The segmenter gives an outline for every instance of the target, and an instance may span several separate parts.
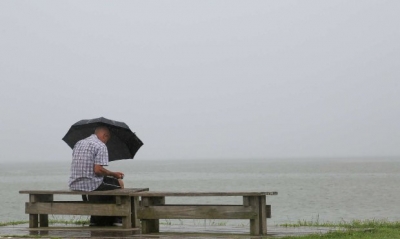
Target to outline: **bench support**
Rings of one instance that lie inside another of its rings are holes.
[[[142,196],[142,205],[136,210],[133,211],[137,213],[134,217],[140,219],[142,223],[142,234],[159,233],[159,219],[250,219],[250,234],[255,236],[267,234],[267,225],[266,219],[270,213],[270,208],[266,204],[266,195],[256,195],[254,196],[243,196],[243,205],[175,205],[165,204],[165,196]]]
[[[250,220],[250,234],[256,236],[267,234],[267,225],[266,218],[271,218],[271,209],[270,205],[266,205],[266,195],[277,195],[277,192],[148,192],[148,188],[140,188],[136,189],[121,189],[106,191],[99,191],[87,192],[64,190],[24,190],[19,192],[29,194],[29,201],[25,205],[25,213],[29,215],[29,228],[36,230],[42,228],[48,228],[49,225],[48,214],[69,215],[119,216],[122,217],[123,230],[129,230],[142,227],[142,233],[146,234],[159,232],[159,219],[246,219]],[[166,205],[165,200],[168,196],[198,197],[211,196],[239,196],[243,197],[243,204],[239,205],[213,205],[209,204],[203,205],[196,204],[192,205],[188,204],[178,205]],[[83,195],[81,194],[104,196],[111,196],[115,197],[115,203],[104,203],[73,201],[54,201],[53,194],[76,195]]]
[[[38,228],[39,226],[42,227],[48,227],[48,214],[29,214],[29,228]],[[31,194],[30,196],[29,194],[29,199],[30,203],[43,202],[52,202],[53,200],[53,195],[51,194],[45,194],[37,195]]]
[[[138,196],[135,196],[131,197],[131,219],[132,227],[135,228],[140,228],[140,220],[138,219],[137,212],[139,208],[139,198]]]
[[[255,212],[257,213],[257,217],[253,219],[250,219],[250,234],[253,235],[266,235],[267,233],[267,227],[266,220],[267,216],[266,203],[266,196],[244,196],[243,199],[243,205],[246,206],[252,207]]]
[[[155,233],[159,232],[159,219],[143,219],[142,222],[142,233],[146,234],[149,233]],[[165,205],[165,197],[142,197],[142,207],[156,206]]]

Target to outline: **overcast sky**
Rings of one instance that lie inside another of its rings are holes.
[[[71,149],[61,140],[71,125],[81,119],[88,119],[102,116],[127,123],[144,143],[134,160],[169,159],[222,159],[239,158],[252,159],[322,157],[351,157],[400,156],[400,1],[348,1],[138,1],[20,1],[2,0],[0,6],[0,161],[46,160],[63,161],[71,159]]]

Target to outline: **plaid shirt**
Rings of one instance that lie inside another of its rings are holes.
[[[84,139],[77,142],[74,147],[72,156],[71,171],[71,175],[69,179],[69,187],[71,190],[84,191],[93,191],[99,187],[103,180],[103,176],[97,176],[94,172],[94,164],[108,166],[108,153],[106,145],[101,141],[97,137],[94,133],[92,135]]]

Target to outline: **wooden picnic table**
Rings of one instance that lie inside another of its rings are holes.
[[[277,192],[162,192],[148,191],[146,192],[135,192],[131,193],[132,199],[138,206],[132,217],[132,222],[141,219],[142,233],[155,233],[159,232],[159,219],[250,219],[250,235],[267,235],[267,226],[266,219],[271,217],[271,206],[266,204],[266,195],[270,196],[277,195]],[[218,197],[237,196],[243,197],[243,204],[239,205],[230,205],[224,204],[212,205],[208,204],[204,205],[198,204],[166,204],[165,197],[208,197],[210,196]],[[141,198],[141,204],[137,203],[139,195]]]
[[[139,225],[132,223],[131,217],[132,211],[136,210],[131,202],[131,198],[130,194],[135,192],[148,191],[148,188],[126,188],[124,189],[120,189],[104,191],[94,191],[88,192],[82,191],[60,190],[21,190],[19,194],[29,194],[29,202],[26,202],[25,207],[25,213],[29,214],[29,228],[48,227],[48,214],[67,215],[84,215],[107,216],[122,216],[122,228],[129,229],[133,227],[139,227]],[[58,201],[54,199],[56,195],[88,195],[111,196],[115,196],[115,203],[84,202],[80,196],[79,201]]]
[[[250,235],[266,235],[267,231],[266,219],[271,217],[271,206],[266,204],[266,196],[270,196],[277,195],[277,192],[164,192],[148,191],[148,188],[128,188],[105,191],[94,191],[90,192],[63,190],[21,190],[20,194],[29,194],[29,201],[25,205],[25,213],[29,214],[29,228],[48,227],[48,214],[71,215],[119,216],[122,216],[122,229],[136,229],[141,228],[142,233],[155,233],[159,232],[159,219],[250,219]],[[166,204],[165,197],[210,197],[208,196],[220,197],[235,196],[239,196],[243,198],[243,203],[239,205],[221,204],[216,205],[188,204]],[[78,201],[60,201],[54,200],[56,195],[90,195],[115,196],[115,203],[90,202]]]

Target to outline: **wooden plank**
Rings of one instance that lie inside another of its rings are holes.
[[[210,205],[166,205],[164,206],[156,206],[140,207],[137,213],[138,219],[256,219],[258,215],[253,207],[247,207],[240,205],[216,205],[218,206]]]
[[[256,213],[257,214],[255,218],[250,219],[250,235],[255,236],[261,235],[260,234],[260,226],[259,211],[259,198],[256,196],[248,196],[247,198],[243,200],[243,201],[248,203],[248,207],[250,207],[254,209]],[[244,205],[245,207],[247,206],[245,205]]]
[[[146,206],[144,207],[155,205],[164,205],[165,203],[165,197],[155,196],[151,196],[153,197],[142,197],[142,206]]]
[[[29,214],[29,227],[31,228],[44,227],[48,227],[49,225],[49,218],[47,214]],[[36,195],[30,194],[29,195],[29,202],[33,203],[43,201],[52,201],[53,199],[53,195],[49,194]]]
[[[37,195],[42,194],[47,194],[74,195],[109,195],[113,196],[120,195],[129,195],[130,193],[137,192],[147,191],[150,189],[148,188],[123,188],[125,189],[121,189],[102,191],[94,191],[88,192],[82,191],[62,190],[22,190],[18,192],[21,194],[33,194]]]
[[[55,203],[60,204],[74,204],[79,203],[94,204],[100,204],[105,202],[95,201],[88,201],[90,202],[86,201],[79,200],[75,200],[73,201],[52,201],[52,203],[57,204]],[[114,204],[115,203],[108,203],[110,204]],[[115,204],[118,205],[116,202]],[[128,197],[127,195],[126,197]],[[49,203],[48,201],[47,203]]]
[[[39,226],[39,214],[31,213],[29,215],[29,228],[38,228]],[[34,203],[37,201],[38,201],[38,196],[29,194],[29,202]],[[29,213],[27,211],[26,205],[25,208],[25,213]]]
[[[266,235],[267,233],[267,222],[266,217],[267,219],[266,204],[266,196],[260,196],[258,197],[259,201],[259,226],[260,234],[262,235]]]
[[[121,205],[122,204],[122,200],[121,196],[116,196],[115,199],[115,204],[117,205]]]
[[[48,227],[49,223],[48,218],[48,214],[39,214],[39,223],[40,227]],[[53,201],[53,195],[51,194],[43,194],[41,195],[36,195],[37,199],[37,201],[44,202],[49,202]]]
[[[140,227],[140,221],[138,217],[137,216],[137,211],[139,208],[139,197],[131,197],[131,217],[132,227],[136,228]]]
[[[260,196],[267,195],[269,196],[274,195],[278,195],[278,193],[276,192],[162,192],[146,191],[148,192],[142,191],[144,192],[134,192],[129,195],[134,196],[154,197],[173,196],[182,197],[203,196]]]
[[[272,216],[271,205],[266,205],[266,210],[267,218],[271,218]]]
[[[28,230],[33,232],[38,231],[65,231],[69,232],[74,231],[83,232],[87,231],[96,232],[131,232],[140,231],[140,228],[129,228],[127,229],[116,226],[102,226],[96,227],[78,226],[80,227],[74,226],[53,226],[55,227],[41,228],[42,227],[36,228],[29,228]],[[106,237],[109,238],[121,238],[114,235],[113,237]],[[43,235],[40,235],[42,236],[38,238],[49,238],[47,236],[43,237]],[[104,236],[102,237],[95,237],[98,238],[104,238]],[[56,238],[61,238],[59,237],[53,237]],[[92,237],[93,239],[93,234]]]
[[[130,216],[130,208],[124,204],[120,205],[108,204],[104,204],[98,203],[94,204],[83,202],[79,202],[67,204],[62,203],[44,202],[36,202],[34,203],[26,203],[25,210],[26,214],[45,214],[68,215],[84,215],[107,216]]]
[[[158,233],[159,231],[159,219],[155,218],[151,218],[149,219],[142,219],[142,233]],[[163,197],[142,197],[142,205],[139,209],[137,213],[139,212],[140,208],[148,208],[152,206],[157,206],[164,205],[165,203],[165,198]]]
[[[120,203],[118,204],[117,202],[117,207],[123,206],[123,207],[127,208],[128,212],[126,216],[122,217],[122,227],[126,229],[128,229],[132,227],[131,214],[131,197],[126,196],[124,197],[119,197],[119,196],[116,198],[120,198]]]
[[[29,214],[29,228],[38,228],[38,222],[39,222],[38,218],[38,214]]]

